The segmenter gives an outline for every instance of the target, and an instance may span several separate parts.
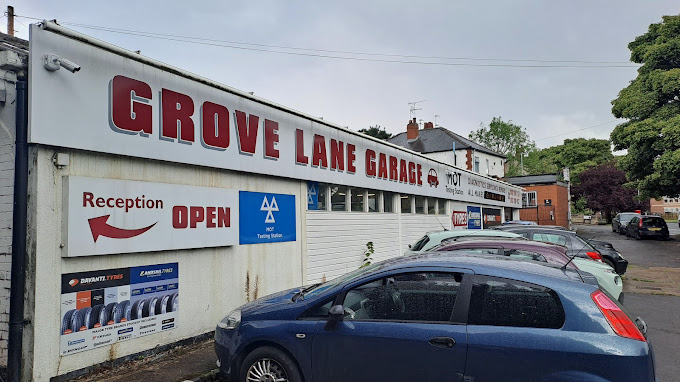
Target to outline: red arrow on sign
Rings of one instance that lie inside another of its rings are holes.
[[[88,219],[88,220],[95,243],[99,236],[103,236],[116,239],[122,239],[134,237],[143,234],[157,224],[157,222],[147,227],[138,229],[130,229],[132,230],[118,228],[107,224],[107,221],[110,215],[104,215],[104,216]]]

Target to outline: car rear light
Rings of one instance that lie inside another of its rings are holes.
[[[638,327],[607,295],[600,290],[591,293],[591,297],[605,317],[616,334],[623,337],[646,342],[646,339]]]
[[[602,262],[602,258],[600,254],[601,253],[595,252],[586,252],[586,253],[591,259]]]
[[[642,228],[643,226],[643,222],[641,218],[639,221],[638,227],[639,225],[639,228]]]

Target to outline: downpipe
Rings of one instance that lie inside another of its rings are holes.
[[[24,324],[25,264],[26,266],[27,230],[28,166],[28,147],[27,138],[28,116],[28,84],[25,78],[19,78],[16,84],[17,93],[15,159],[12,240],[11,279],[8,350],[8,382],[20,382],[22,371],[22,347]]]

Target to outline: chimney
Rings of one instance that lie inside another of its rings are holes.
[[[407,139],[408,141],[412,141],[417,139],[419,134],[419,127],[417,121],[416,123],[416,118],[414,118],[408,123],[407,128]]]
[[[434,127],[433,123],[431,122],[426,122],[424,125],[424,129],[433,129]]]

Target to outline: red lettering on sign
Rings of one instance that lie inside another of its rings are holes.
[[[382,153],[379,154],[378,169],[378,178],[386,179],[388,178],[387,165],[387,158],[386,154]]]
[[[300,129],[296,129],[296,163],[301,164],[308,165],[309,161],[308,157],[304,155],[304,132]]]
[[[84,192],[83,195],[83,207],[87,207],[88,202],[90,206],[90,207],[94,207],[93,201],[94,196],[93,194],[88,192]]]
[[[119,75],[114,77],[111,83],[111,122],[113,127],[128,133],[139,133],[142,135],[147,136],[152,133],[152,106],[144,102],[152,99],[152,90],[146,83]]]
[[[408,182],[407,163],[404,159],[400,159],[399,174],[399,182],[407,183]]]
[[[184,206],[173,206],[172,212],[173,228],[180,229],[187,228],[188,224],[188,208]]]
[[[389,157],[390,166],[390,170],[389,179],[394,181],[398,180],[398,169],[397,165],[398,161],[396,157],[392,156]]]
[[[243,154],[254,154],[256,149],[256,143],[258,131],[259,117],[250,113],[247,117],[244,112],[236,110],[235,113],[235,119],[237,127],[237,132],[240,152]]]
[[[178,139],[178,130],[179,132],[179,140],[185,142],[194,142],[194,125],[191,117],[194,112],[194,105],[192,99],[187,95],[166,89],[162,89],[161,96],[162,113],[161,124],[161,136],[165,138],[174,139]]]
[[[265,143],[265,156],[269,158],[279,158],[279,151],[276,147],[279,141],[278,128],[278,123],[267,119],[266,118],[264,123],[265,135],[264,139]]]
[[[201,207],[191,206],[189,210],[190,211],[189,216],[190,214],[190,225],[189,223],[190,228],[196,228],[198,222],[203,222],[205,217],[204,213],[204,209]]]
[[[218,208],[217,210],[218,214],[218,227],[230,227],[230,208],[226,207],[222,208]]]
[[[325,143],[325,139],[322,135],[314,134],[313,149],[312,166],[317,166],[323,168],[327,168],[328,166],[327,153]]]
[[[336,141],[335,139],[331,139],[330,147],[331,153],[330,168],[334,170],[344,171],[344,143],[341,141]]]
[[[415,168],[415,163],[411,162],[408,162],[408,173],[409,183],[411,184],[415,184],[416,182],[415,175],[416,177]]]
[[[348,173],[354,174],[356,172],[355,161],[356,156],[355,154],[356,146],[348,143],[347,146],[347,169]]]
[[[226,149],[229,145],[230,141],[230,134],[229,130],[230,120],[229,110],[225,107],[221,105],[205,101],[201,107],[202,121],[201,129],[203,142],[207,147],[222,150]]]
[[[206,207],[206,216],[207,214],[206,223],[206,227],[208,228],[212,228],[216,227],[215,223],[216,213],[216,208],[214,207]]]
[[[375,160],[376,159],[376,155],[375,151],[368,149],[367,149],[365,154],[366,160],[366,175],[370,177],[375,177],[377,172]]]
[[[467,226],[467,212],[463,211],[453,211],[452,216],[452,222],[454,226]]]
[[[416,181],[417,179],[417,183],[420,187],[422,184],[422,166],[421,164],[417,164],[416,168],[417,176]]]

